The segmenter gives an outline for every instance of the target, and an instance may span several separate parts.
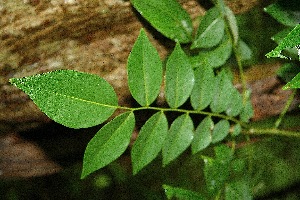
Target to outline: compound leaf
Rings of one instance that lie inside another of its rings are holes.
[[[214,127],[214,124],[211,118],[209,116],[202,120],[202,121],[198,126],[195,132],[194,138],[191,145],[192,149],[192,153],[194,154],[206,148],[211,143],[212,139],[212,131]]]
[[[185,150],[186,150],[191,143],[193,138],[193,123],[189,115],[188,114],[184,114],[175,119],[173,123],[172,123],[164,144],[162,148],[163,164],[163,166],[165,166],[175,159]]]
[[[133,170],[133,174],[137,174],[140,170],[152,161],[158,154],[161,150],[164,141],[168,131],[168,123],[166,118],[163,112],[158,112],[151,117],[142,127],[137,139],[134,144],[132,148],[131,155]]]
[[[116,109],[118,102],[117,97],[111,85],[99,76],[80,72],[72,70],[60,70],[22,78],[14,78],[9,81],[20,89],[24,91],[47,116],[58,123],[71,128],[84,128],[94,126],[102,123],[110,117]]]
[[[107,165],[119,157],[126,149],[129,144],[132,133],[134,129],[135,124],[135,120],[133,112],[127,112],[118,116],[101,128],[91,140],[88,144],[85,151],[83,161],[83,168],[81,176],[82,179],[93,172]]]
[[[128,83],[131,94],[138,103],[143,106],[149,106],[157,97],[160,91],[162,80],[162,64],[159,56],[157,51],[152,45],[148,39],[144,30],[142,29],[139,36],[136,41],[128,58]]]
[[[201,21],[197,33],[196,38],[193,43],[191,47],[192,49],[195,48],[209,48],[214,46],[218,44],[222,39],[224,34],[225,24],[224,20],[217,7],[214,7],[207,11],[207,12]]]
[[[194,73],[195,78],[195,82],[191,95],[191,103],[192,107],[196,110],[202,110],[208,106],[211,102],[214,94],[214,92],[213,92],[215,88],[214,86],[215,78],[213,70],[210,66],[205,65],[196,69]]]
[[[175,48],[168,60],[166,66],[166,100],[171,108],[176,108],[180,106],[187,100],[190,95],[193,88],[194,82],[194,73],[191,65],[188,58],[183,51],[178,43],[177,43]]]
[[[146,0],[148,1],[140,0],[131,0],[132,3],[135,9],[157,30],[167,37],[177,42],[183,43],[187,43],[191,41],[193,28],[191,19],[187,12],[186,12],[176,0]]]
[[[223,119],[220,121],[216,124],[215,124],[212,134],[212,143],[216,143],[221,141],[227,136],[229,132],[230,126],[229,122],[226,120]]]

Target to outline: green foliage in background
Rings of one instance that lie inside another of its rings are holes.
[[[252,199],[256,194],[257,181],[253,179],[253,170],[254,150],[246,143],[252,140],[250,135],[272,135],[300,138],[299,132],[282,129],[280,125],[289,106],[289,101],[287,106],[273,126],[267,128],[252,126],[249,120],[254,115],[250,100],[250,92],[246,86],[242,62],[250,57],[251,51],[247,44],[239,38],[237,22],[235,15],[221,0],[216,1],[214,7],[207,11],[194,35],[191,19],[176,0],[153,0],[149,1],[133,0],[132,5],[156,30],[174,41],[174,49],[166,61],[165,70],[156,50],[148,39],[146,32],[142,29],[133,47],[128,59],[127,69],[128,75],[128,85],[132,96],[140,106],[136,108],[118,106],[117,96],[112,87],[103,78],[93,75],[71,70],[59,70],[23,78],[14,78],[9,81],[28,94],[44,113],[56,122],[72,128],[84,128],[103,123],[118,109],[124,112],[105,124],[96,134],[87,145],[84,156],[81,178],[85,178],[94,172],[108,165],[121,156],[128,147],[135,124],[136,111],[156,111],[142,126],[139,135],[133,145],[131,151],[132,172],[136,176],[157,158],[161,157],[162,166],[167,167],[177,160],[190,147],[193,156],[199,156],[203,161],[203,167],[198,169],[203,171],[205,183],[203,187],[197,191],[171,185],[167,183],[162,186],[168,199],[174,198],[183,199]],[[268,56],[287,58],[280,52],[289,47],[300,45],[299,26],[297,25]],[[242,85],[241,93],[234,87],[232,79],[232,72],[225,66],[231,57],[235,57]],[[268,13],[291,26],[295,20],[275,13],[283,11],[276,3],[265,9]],[[156,107],[155,102],[160,92],[164,93],[169,108]],[[284,88],[299,88],[299,76],[297,76]],[[236,145],[243,142],[247,144],[243,151],[248,156],[242,156]],[[213,148],[214,155],[207,153],[208,148]],[[176,115],[174,120],[168,118],[170,113]],[[181,48],[188,43],[188,48]],[[164,89],[160,91],[162,84]]]

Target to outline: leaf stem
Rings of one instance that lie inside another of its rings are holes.
[[[183,109],[173,108],[169,108],[151,107],[141,107],[137,108],[121,107],[120,105],[119,109],[128,110],[132,111],[145,110],[149,109],[150,110],[155,110],[165,112],[178,112],[190,114],[206,115],[207,116],[216,117],[231,121],[237,124],[239,124],[245,128],[249,128],[246,124],[237,119],[233,117],[228,116],[223,114],[207,112],[206,111],[192,110]]]
[[[291,105],[294,99],[296,92],[296,88],[289,97],[284,108],[280,114],[280,115],[276,121],[275,124],[275,128],[278,128],[283,118]]]
[[[278,128],[262,129],[258,129],[252,128],[250,129],[241,131],[245,134],[252,135],[273,135],[282,136],[293,137],[300,138],[300,133],[295,131],[291,131],[276,129]]]
[[[276,127],[274,128],[258,129],[250,127],[249,125],[233,117],[228,116],[223,114],[207,112],[206,111],[190,110],[174,108],[170,108],[150,107],[146,107],[132,108],[119,106],[118,109],[128,110],[134,112],[134,111],[143,110],[155,110],[163,112],[180,112],[188,114],[196,114],[209,116],[214,117],[216,117],[231,121],[237,124],[239,124],[245,129],[241,131],[246,135],[272,135],[283,136],[300,138],[300,133],[296,131],[281,130]]]
[[[247,93],[247,86],[246,79],[244,73],[243,67],[240,54],[237,48],[238,48],[237,45],[234,45],[233,48],[234,54],[238,65],[240,80],[242,85],[242,89],[243,103],[245,104],[247,101],[248,96]]]

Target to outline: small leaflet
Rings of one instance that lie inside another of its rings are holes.
[[[97,170],[107,165],[116,159],[121,156],[128,146],[134,129],[135,123],[135,118],[133,112],[126,112],[116,117],[111,121],[101,128],[96,134],[90,141],[87,146],[84,154],[83,163],[83,167],[82,171],[81,178],[82,179]]]
[[[166,66],[166,84],[165,93],[167,102],[171,108],[177,108],[187,101],[192,91],[194,84],[194,73],[191,65],[188,58],[183,51],[178,43],[177,43],[175,48],[168,60]]]

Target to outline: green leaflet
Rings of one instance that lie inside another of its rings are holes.
[[[221,120],[216,124],[215,124],[212,134],[212,141],[210,142],[215,143],[222,141],[226,136],[227,136],[229,132],[230,126],[229,122],[226,120],[223,119]]]
[[[250,60],[252,57],[252,50],[250,48],[244,41],[240,40],[238,42],[237,51],[238,51],[237,53],[241,56],[241,60],[244,61]]]
[[[156,50],[152,45],[148,39],[144,30],[142,29],[138,38],[136,41],[128,58],[128,64],[127,68],[128,72],[128,83],[131,94],[138,103],[143,106],[149,106],[157,97],[159,93],[162,81],[162,64],[159,56]]]
[[[231,183],[226,184],[225,189],[225,200],[234,200],[241,199],[246,200],[250,200],[254,199],[252,197],[251,190],[249,186],[246,181],[242,180],[238,180],[240,181],[229,182]]]
[[[238,136],[241,132],[242,128],[240,124],[235,124],[237,125],[234,125],[233,129],[232,136]]]
[[[287,26],[293,27],[299,24],[300,20],[300,11],[294,8],[299,8],[299,2],[297,1],[293,1],[295,2],[289,1],[287,4],[284,0],[283,2],[279,3],[281,2],[274,3],[265,8],[264,10],[279,22]]]
[[[231,159],[232,161],[233,157],[233,151],[229,148],[224,145],[221,145],[214,148],[216,154],[216,158],[215,159],[203,156],[204,164],[204,174],[207,187],[208,191],[213,195],[217,195],[219,190],[223,187],[229,176]]]
[[[231,99],[232,89],[232,83],[229,77],[226,73],[225,70],[223,70],[217,75],[216,79],[214,87],[215,85],[215,88],[214,93],[212,101],[210,105],[211,110],[216,113],[220,113],[228,109],[230,100]]]
[[[282,89],[286,90],[289,89],[295,89],[300,88],[300,73],[298,73],[292,80],[285,85]]]
[[[270,38],[273,40],[278,44],[292,31],[294,27],[289,27],[287,28],[286,28],[278,32],[273,36]]]
[[[243,100],[241,95],[236,88],[235,89],[233,85],[230,85],[232,86],[227,89],[232,91],[228,93],[232,94],[230,99],[226,110],[226,114],[229,116],[234,117],[241,113],[241,112],[243,108]]]
[[[237,22],[236,18],[233,12],[226,6],[225,5],[224,12],[224,16],[226,17],[227,21],[228,24],[231,32],[231,34],[233,38],[233,44],[235,45],[237,44],[239,40],[239,36]]]
[[[232,51],[232,45],[231,40],[225,37],[225,39],[215,48],[209,51],[202,51],[196,56],[190,58],[191,63],[193,67],[193,68],[202,67],[206,65],[207,65],[213,68],[216,68],[221,66],[224,65],[231,55]]]
[[[70,70],[59,70],[23,78],[14,78],[9,81],[20,89],[23,90],[46,115],[55,121],[68,127],[75,128],[84,128],[94,126],[102,123],[110,117],[116,109],[118,104],[117,97],[112,87],[103,79],[99,76]]]
[[[253,117],[254,113],[254,112],[250,98],[248,98],[240,114],[240,120],[243,122],[249,122],[250,118]]]
[[[200,194],[196,192],[189,190],[187,190],[182,188],[174,187],[167,185],[163,185],[163,188],[168,199],[175,199],[173,198],[184,200],[204,200],[207,199]]]
[[[83,167],[81,177],[82,179],[93,172],[107,165],[119,157],[126,149],[129,144],[132,133],[134,129],[135,124],[135,120],[133,112],[127,112],[118,116],[101,128],[91,140],[88,144],[85,151],[83,161]]]
[[[300,25],[298,25],[283,39],[275,49],[265,55],[269,58],[272,57],[287,58],[285,59],[289,58],[281,54],[281,53],[284,49],[289,48],[296,47],[294,46],[300,45],[300,36],[299,38],[300,32]]]
[[[209,146],[209,145],[212,141],[212,131],[214,127],[214,124],[211,118],[212,117],[207,116],[206,118],[202,120],[202,121],[198,126],[195,132],[194,139],[193,139],[191,147],[192,147],[192,153],[195,154]]]
[[[278,69],[277,74],[278,76],[286,82],[288,82],[292,80],[300,71],[300,70],[297,64],[295,63],[285,63]]]
[[[278,44],[280,44],[280,42],[294,29],[290,27],[289,27],[287,28],[286,28],[281,31],[280,31],[270,38],[273,40]],[[286,55],[286,56],[291,58],[292,59],[296,60],[300,57],[298,57],[298,52],[297,48],[293,47],[289,47],[283,50],[284,51],[284,55]]]
[[[217,7],[214,7],[209,10],[206,13],[201,22],[197,31],[197,34],[195,39],[191,47],[192,49],[197,48],[209,48],[214,46],[218,44],[222,39],[224,35],[225,23],[222,16],[219,11]]]
[[[177,108],[183,104],[187,100],[190,95],[193,88],[194,82],[194,73],[191,65],[188,58],[183,51],[178,43],[177,43],[175,48],[168,60],[166,66],[166,84],[165,93],[167,102],[171,108]]]
[[[176,0],[146,0],[148,1],[140,0],[131,0],[132,3],[135,9],[157,30],[167,37],[177,42],[183,43],[187,43],[191,41],[193,28],[191,19],[187,12],[186,12]]]
[[[195,78],[195,82],[191,95],[191,103],[192,107],[196,110],[202,110],[208,106],[211,102],[214,94],[215,85],[214,87],[215,82],[215,78],[213,70],[210,66],[205,65],[198,68],[194,71]]]
[[[170,129],[166,138],[164,144],[162,148],[163,164],[163,166],[165,166],[175,159],[185,150],[186,150],[191,143],[193,139],[193,123],[189,115],[187,114],[183,114],[174,120],[174,121],[171,125]]]
[[[141,169],[150,163],[153,159],[157,157],[158,153],[160,152],[166,136],[168,131],[168,123],[166,118],[163,112],[158,112],[148,119],[146,123],[142,127],[140,131],[137,139],[134,144],[132,148],[131,155],[133,170],[133,174],[137,174]]]

